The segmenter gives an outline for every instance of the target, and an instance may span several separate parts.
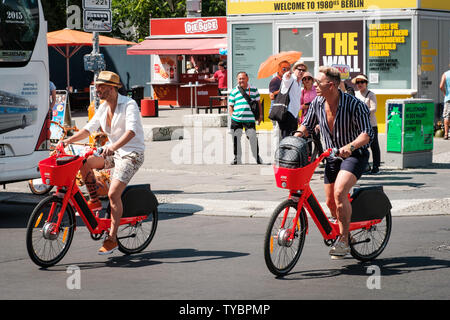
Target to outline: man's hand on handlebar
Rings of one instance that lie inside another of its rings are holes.
[[[111,145],[106,145],[102,147],[103,151],[101,154],[103,157],[113,155],[115,151]]]

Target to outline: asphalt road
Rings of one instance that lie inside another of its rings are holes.
[[[266,268],[263,256],[263,238],[268,218],[254,218],[167,214],[161,214],[157,232],[153,241],[143,253],[125,257],[119,251],[108,257],[96,255],[101,243],[92,241],[86,227],[78,227],[69,252],[59,264],[45,270],[35,266],[27,256],[25,241],[25,228],[32,205],[0,204],[0,299],[114,299],[211,300],[243,299],[247,300],[336,299],[414,299],[437,300],[450,298],[450,244],[448,236],[450,221],[450,216],[394,217],[391,238],[386,250],[374,262],[362,264],[351,258],[336,261],[329,258],[328,251],[315,227],[311,227],[303,252],[298,264],[289,275],[277,280]],[[78,276],[77,281],[72,281],[76,271]]]

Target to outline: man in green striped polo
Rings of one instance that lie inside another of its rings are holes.
[[[241,156],[242,152],[241,147],[241,137],[243,129],[245,128],[245,132],[249,140],[252,153],[258,164],[262,164],[262,160],[259,155],[259,148],[256,134],[255,121],[258,121],[258,125],[262,120],[262,111],[260,101],[260,96],[257,88],[250,86],[248,83],[249,78],[246,72],[239,72],[237,76],[238,85],[230,92],[229,99],[229,110],[231,117],[231,122],[230,127],[233,138],[233,143],[234,159],[231,164],[233,165],[241,163]],[[259,111],[259,119],[256,119],[246,99],[241,92],[240,86],[250,99],[258,101]]]

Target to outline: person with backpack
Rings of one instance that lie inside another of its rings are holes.
[[[353,79],[352,78],[352,83],[356,84],[358,90],[355,94],[355,97],[362,101],[369,107],[370,115],[370,123],[372,127],[374,134],[373,140],[371,141],[370,148],[372,152],[372,156],[373,162],[372,168],[370,172],[373,174],[377,174],[379,171],[381,155],[380,150],[378,139],[378,131],[376,115],[377,103],[376,95],[372,91],[368,90],[368,80],[365,74],[360,74]]]

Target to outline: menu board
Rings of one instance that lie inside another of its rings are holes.
[[[267,88],[271,78],[257,79],[258,70],[261,63],[273,54],[272,49],[272,24],[260,23],[262,24],[233,24],[232,29],[232,82],[234,88],[237,84],[236,76],[238,72],[245,71],[249,76],[249,82],[250,84],[259,88]]]

